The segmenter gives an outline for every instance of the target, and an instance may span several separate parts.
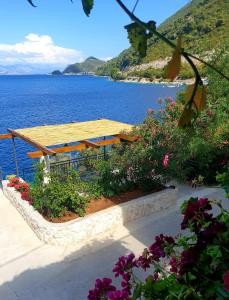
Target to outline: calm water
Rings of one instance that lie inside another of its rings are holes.
[[[150,107],[156,109],[159,107],[156,101],[159,97],[163,97],[170,96],[174,97],[180,88],[176,87],[167,87],[162,85],[122,83],[110,81],[105,78],[84,76],[65,76],[61,77],[49,76],[0,76],[0,133],[6,133],[8,128],[14,129],[46,124],[55,124],[66,123],[74,121],[83,121],[94,120],[100,118],[106,118],[129,123],[136,124],[142,122],[146,114],[146,110]],[[12,143],[11,140],[0,140],[0,167],[2,167],[4,175],[16,172],[13,161]],[[19,168],[21,172],[24,167],[30,166],[32,161],[26,155],[26,151],[35,149],[16,138],[17,153],[19,161]]]

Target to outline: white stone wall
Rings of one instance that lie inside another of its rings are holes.
[[[31,227],[38,237],[38,238],[46,243],[56,245],[69,245],[75,243],[83,243],[93,239],[98,235],[110,231],[120,225],[126,224],[129,222],[162,210],[167,209],[173,206],[176,207],[177,193],[177,189],[168,189],[145,196],[132,200],[123,204],[108,208],[90,215],[63,223],[52,223],[47,221],[30,205],[25,201],[21,199],[20,193],[13,188],[7,186],[8,181],[3,181],[3,191],[5,195],[17,209],[21,214],[30,227]]]

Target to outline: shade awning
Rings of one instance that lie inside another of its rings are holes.
[[[116,135],[122,132],[130,132],[134,126],[128,124],[110,120],[106,119],[101,119],[99,120],[73,123],[57,125],[50,125],[19,129],[15,129],[14,131],[24,136],[41,145],[48,146],[64,144],[74,142],[108,136]]]

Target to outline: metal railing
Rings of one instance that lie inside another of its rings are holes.
[[[81,178],[81,179],[87,181],[88,179],[89,181],[92,176],[96,176],[96,173],[94,169],[89,162],[91,161],[89,160],[97,160],[101,158],[108,159],[108,154],[107,152],[105,157],[104,154],[93,155],[91,156],[81,156],[77,158],[71,159],[55,162],[50,161],[50,173],[57,176],[63,177],[69,174],[70,170],[74,170],[78,171]],[[33,182],[36,171],[36,167],[32,165],[32,167],[23,168],[22,173],[23,179],[28,182]]]
[[[3,174],[2,168],[0,166],[0,188],[2,188]]]

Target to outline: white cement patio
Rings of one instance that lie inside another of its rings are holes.
[[[0,299],[5,300],[41,300],[45,299],[54,300],[87,300],[87,292],[94,284],[95,279],[112,275],[111,269],[118,257],[131,251],[137,254],[141,252],[145,247],[151,243],[154,236],[162,232],[164,233],[173,234],[177,232],[179,226],[180,220],[178,209],[149,216],[133,222],[124,227],[119,227],[112,235],[95,237],[94,241],[86,247],[76,246],[61,247],[46,245],[39,241],[35,235],[17,211],[3,195],[0,189]],[[222,199],[224,195],[223,190],[216,188],[199,188],[195,190],[185,186],[181,186],[180,189],[178,202],[181,203],[183,199],[191,195],[195,195]],[[225,206],[229,207],[227,199]]]

